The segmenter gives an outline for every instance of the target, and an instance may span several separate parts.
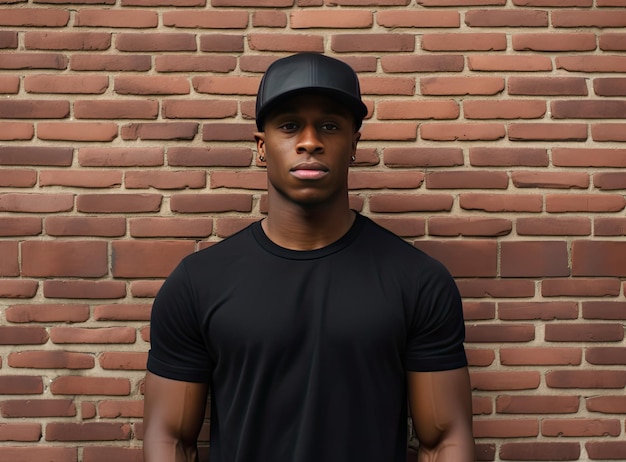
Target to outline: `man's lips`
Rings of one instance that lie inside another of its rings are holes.
[[[318,179],[324,176],[329,172],[328,168],[324,165],[320,163],[316,162],[309,162],[307,163],[302,163],[298,164],[291,169],[290,168],[290,173],[294,176],[300,179]]]

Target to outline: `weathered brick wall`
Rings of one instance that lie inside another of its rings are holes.
[[[148,344],[151,299],[180,257],[219,240],[262,216],[266,208],[264,168],[256,159],[252,142],[254,97],[262,71],[276,56],[298,51],[326,52],[345,59],[358,70],[370,113],[350,181],[353,206],[443,261],[455,276],[464,297],[474,397],[475,427],[480,460],[626,460],[626,344],[624,340],[626,273],[626,31],[626,0],[0,0],[0,462],[38,461],[69,462],[139,461],[141,457],[142,382]]]

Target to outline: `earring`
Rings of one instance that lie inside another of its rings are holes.
[[[355,154],[354,156],[353,154],[351,157],[351,162],[355,162],[356,158]]]
[[[264,156],[260,155],[259,156],[259,161],[264,162],[266,161],[264,160],[266,160]]]

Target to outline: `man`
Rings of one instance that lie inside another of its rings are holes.
[[[267,70],[259,88],[256,110],[258,156],[266,162],[268,178],[268,217],[215,245],[185,258],[165,282],[154,303],[151,324],[151,348],[145,385],[145,462],[198,461],[197,440],[209,391],[211,415],[210,462],[406,462],[407,445],[407,397],[420,446],[419,461],[474,461],[474,446],[471,430],[471,396],[463,344],[464,330],[460,298],[453,280],[441,264],[349,208],[347,179],[349,166],[355,157],[361,123],[367,111],[361,100],[357,75],[346,63],[318,54],[299,54],[276,61]]]

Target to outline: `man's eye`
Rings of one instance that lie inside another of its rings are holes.
[[[294,130],[298,127],[297,126],[295,123],[289,122],[287,123],[285,123],[281,124],[280,128],[284,130],[288,130],[289,131]]]
[[[337,130],[338,128],[338,126],[336,124],[332,123],[326,123],[322,126],[325,130],[332,131]]]

